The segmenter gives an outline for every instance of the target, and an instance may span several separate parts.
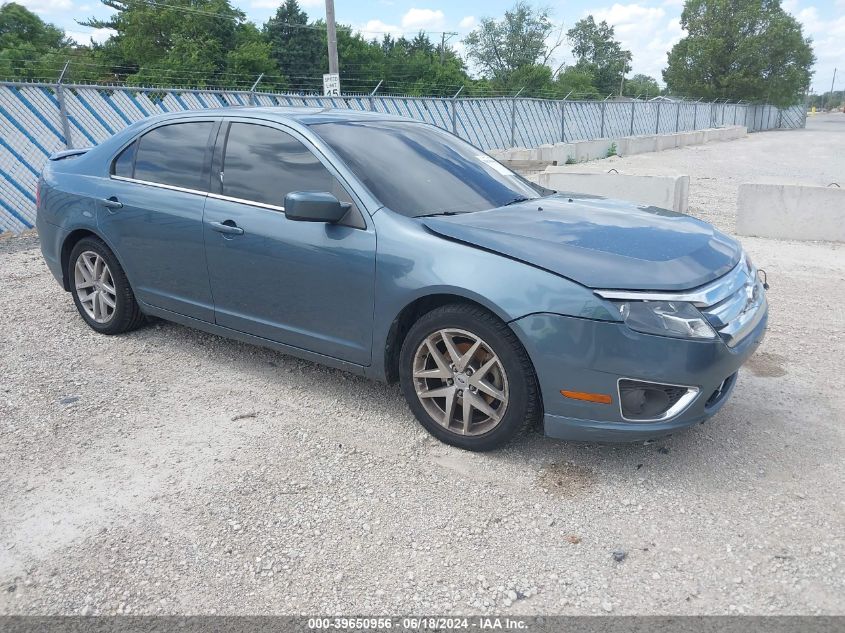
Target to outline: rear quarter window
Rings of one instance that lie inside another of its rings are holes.
[[[133,178],[136,150],[138,142],[134,141],[121,152],[115,159],[112,165],[112,169],[111,173],[116,176]]]

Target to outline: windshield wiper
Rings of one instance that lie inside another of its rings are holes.
[[[454,211],[440,211],[436,212],[414,216],[414,217],[419,218],[431,217],[440,216],[451,216],[460,214],[462,212]]]
[[[510,206],[514,204],[521,203],[530,200],[530,198],[523,196],[519,196],[504,204],[501,206]]]

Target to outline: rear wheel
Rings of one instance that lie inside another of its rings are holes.
[[[74,247],[69,258],[71,290],[74,302],[81,316],[91,328],[100,333],[109,335],[122,333],[138,328],[144,321],[144,316],[139,307],[123,270],[113,253],[99,238],[87,237],[80,240]]]
[[[506,443],[525,426],[536,421],[541,410],[535,374],[526,352],[510,328],[494,315],[476,306],[453,304],[438,308],[420,318],[407,335],[400,354],[400,379],[404,395],[410,407],[423,426],[437,438],[447,443],[469,450],[482,451],[494,449]]]

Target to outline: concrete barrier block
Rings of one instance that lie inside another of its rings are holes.
[[[688,208],[689,177],[685,175],[675,176],[648,176],[583,172],[574,172],[571,168],[549,167],[539,176],[539,185],[564,192],[583,193],[633,201],[645,205],[668,209],[684,213]]]
[[[552,163],[555,159],[556,160],[553,156],[554,145],[550,144],[541,144],[535,151],[535,159]]]
[[[747,128],[744,126],[740,126],[738,125],[727,128],[729,131],[726,140],[732,140],[740,138],[747,136]]]
[[[744,183],[739,186],[737,216],[737,233],[741,235],[811,241],[828,241],[845,242],[845,189],[840,188],[789,184]]]
[[[574,143],[575,155],[574,157],[577,162],[583,162],[607,157],[607,153],[611,145],[614,141],[610,139],[599,139],[601,140],[583,141]]]
[[[647,135],[645,136],[634,136],[621,138],[618,142],[618,153],[622,156],[653,152],[656,150],[656,136]]]
[[[704,143],[721,140],[721,131],[718,129],[709,129],[705,130],[702,130]]]
[[[568,159],[576,160],[576,149],[574,144],[570,143],[556,143],[550,151],[553,161],[557,161],[558,165],[566,164]]]
[[[679,145],[679,134],[662,134],[655,137],[656,144],[655,145],[655,151],[662,151],[670,149],[676,149]]]
[[[508,150],[507,160],[518,160],[522,161],[529,160],[536,160],[536,153],[534,149],[520,148],[512,148]]]

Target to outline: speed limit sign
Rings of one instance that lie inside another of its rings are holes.
[[[323,86],[324,96],[340,96],[340,79],[339,74],[333,73],[328,74],[323,74]]]

